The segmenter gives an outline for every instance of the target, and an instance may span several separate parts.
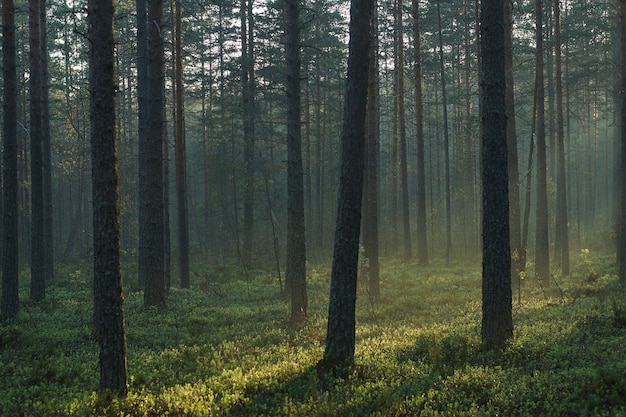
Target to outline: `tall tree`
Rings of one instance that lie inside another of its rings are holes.
[[[255,110],[254,96],[255,92],[254,57],[253,6],[253,0],[241,0],[241,61],[243,113],[244,157],[244,167],[243,226],[244,230],[243,237],[243,259],[250,258],[254,237],[254,184],[255,174],[254,170]]]
[[[286,90],[287,94],[287,145],[288,159],[287,176],[288,198],[286,281],[290,293],[291,303],[291,320],[296,322],[305,320],[307,309],[306,276],[306,256],[303,171],[301,141],[301,93],[300,74],[301,70],[300,47],[300,0],[287,0],[285,4],[285,34],[286,42],[285,49],[287,68]]]
[[[41,67],[41,85],[42,89],[41,93],[42,153],[42,176],[43,198],[44,209],[43,210],[43,232],[42,236],[44,249],[44,273],[46,281],[51,281],[54,277],[54,255],[53,224],[52,171],[52,166],[50,124],[49,82],[48,55],[48,40],[46,4],[46,0],[40,0],[40,5]]]
[[[617,256],[619,268],[618,272],[620,281],[622,285],[626,285],[626,185],[626,23],[626,0],[620,0],[619,3],[620,22],[619,20],[620,32],[620,89],[621,111],[620,120],[621,124],[620,141],[619,178],[620,209],[619,210],[619,241],[617,246],[618,252]]]
[[[378,208],[379,178],[378,180],[380,147],[379,140],[380,135],[379,90],[378,43],[378,14],[375,5],[369,32],[370,39],[368,81],[366,128],[366,143],[364,189],[363,215],[363,237],[364,255],[367,260],[367,273],[369,281],[369,296],[373,299],[379,298],[380,294],[379,253],[379,235]]]
[[[502,0],[481,0],[481,64],[482,68],[481,93],[483,102],[481,118],[483,126],[482,143],[483,225],[482,327],[481,332],[483,342],[488,349],[503,349],[513,332],[512,316],[511,269],[509,230],[509,215],[507,151],[507,114],[505,101],[506,87],[505,74],[504,13]]]
[[[148,75],[147,70],[148,66],[147,45],[148,36],[147,33],[147,0],[136,0],[137,52],[137,81],[136,85],[137,93],[137,123],[138,145],[139,149],[148,141],[147,134],[148,134],[147,125],[148,120],[147,109]],[[148,253],[141,248],[138,252],[138,284],[140,288],[145,289],[147,273],[145,267],[150,261],[147,257]],[[147,225],[147,219],[139,217],[139,235]],[[139,184],[146,179],[145,175],[142,171],[141,167],[143,163],[139,161]],[[143,204],[145,194],[140,191],[138,198],[138,204],[141,208]],[[143,244],[139,238],[139,247]],[[139,155],[143,155],[143,151],[139,151]]]
[[[342,151],[337,215],[335,234],[326,342],[322,365],[338,368],[354,364],[355,340],[355,317],[359,243],[364,166],[366,105],[367,99],[370,38],[368,34],[374,4],[373,0],[352,0],[350,10],[349,37],[349,50],[343,122],[341,138]]]
[[[40,0],[29,0],[29,43],[30,51],[29,55],[30,79],[30,141],[31,163],[31,246],[31,280],[30,295],[33,300],[43,300],[45,296],[46,285],[45,266],[45,249],[42,237],[44,232],[44,194],[43,190],[42,119],[42,88],[41,65],[41,49]]]
[[[404,47],[403,24],[403,0],[396,0],[395,26],[397,47],[397,51],[395,72],[397,80],[397,121],[399,133],[400,183],[400,188],[402,207],[403,233],[404,259],[409,260],[412,256],[412,251],[410,227],[410,220],[409,203],[407,154],[406,131],[404,73]]]
[[[17,89],[16,66],[15,12],[13,0],[2,0],[2,19],[3,85],[4,90],[3,103],[3,129],[2,133],[3,141],[3,211],[4,217],[3,240],[2,297],[0,301],[0,312],[2,316],[10,318],[15,317],[19,312],[18,253],[18,173],[17,162],[18,158],[17,137]]]
[[[179,268],[181,288],[190,288],[189,256],[189,239],[186,172],[185,131],[184,105],[182,43],[182,6],[180,1],[174,1],[174,105],[175,145],[175,166],[177,209],[177,217],[179,260]]]
[[[120,225],[119,216],[115,113],[115,100],[116,80],[114,72],[114,37],[113,33],[114,15],[113,0],[88,0],[88,15],[90,30],[90,47],[91,133],[92,178],[93,188],[93,226],[94,274],[94,315],[100,347],[100,390],[122,396],[126,396],[128,389],[126,363],[126,347],[121,269],[120,264]]]
[[[445,262],[446,266],[450,266],[451,262],[451,249],[452,245],[451,222],[451,188],[449,146],[448,109],[446,86],[445,68],[443,46],[443,41],[440,0],[437,3],[438,35],[439,41],[439,57],[442,99],[443,116],[444,144],[445,194],[445,207],[446,229]]]
[[[146,138],[139,137],[139,243],[138,263],[139,273],[145,283],[144,306],[165,306],[165,284],[163,256],[164,252],[164,219],[163,196],[163,146],[164,58],[162,28],[162,0],[148,0],[147,5],[148,24],[147,29],[147,70],[146,103],[147,109]]]
[[[522,257],[520,207],[519,175],[518,160],[517,139],[515,115],[515,101],[513,67],[513,56],[512,35],[513,29],[512,6],[511,1],[504,0],[504,12],[505,34],[504,33],[506,94],[505,99],[507,115],[507,137],[508,159],[509,199],[510,232],[511,242],[512,266],[512,278],[517,278],[520,272],[523,268],[520,264]]]
[[[561,40],[560,5],[559,0],[553,0],[554,32],[555,36],[554,40],[556,97],[556,135],[557,154],[556,181],[557,185],[556,206],[555,243],[555,263],[561,267],[561,272],[565,275],[569,275],[570,270],[569,257],[568,222],[566,180],[564,132],[562,77]]]
[[[535,55],[536,63],[536,75],[535,79],[537,92],[536,96],[537,126],[537,171],[536,186],[537,198],[536,207],[535,250],[535,273],[540,282],[549,279],[549,243],[547,186],[546,169],[546,137],[545,114],[545,106],[544,102],[545,98],[543,64],[543,11],[542,0],[535,0],[535,6],[536,28],[536,51]]]
[[[415,105],[416,123],[417,155],[417,240],[418,260],[420,265],[425,265],[429,264],[427,237],[426,208],[426,185],[425,162],[424,122],[423,113],[422,72],[421,50],[419,16],[419,0],[413,0],[412,4],[413,20],[413,38],[414,60]]]

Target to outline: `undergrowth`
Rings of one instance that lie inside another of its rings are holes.
[[[376,301],[370,300],[364,282],[358,288],[356,366],[346,375],[336,378],[315,367],[323,354],[330,271],[309,265],[308,288],[310,310],[307,323],[295,326],[288,322],[288,306],[273,275],[256,270],[248,280],[227,268],[206,268],[194,274],[191,290],[171,289],[165,310],[143,309],[142,296],[128,281],[125,302],[130,393],[126,399],[104,399],[95,392],[98,382],[97,347],[91,326],[91,286],[89,269],[66,268],[58,272],[43,303],[27,302],[28,283],[22,282],[22,310],[16,319],[0,323],[0,416],[382,416],[603,416],[626,415],[626,297],[614,274],[614,261],[609,257],[596,257],[584,251],[575,259],[571,276],[553,276],[550,283],[538,283],[527,275],[521,282],[520,302],[514,293],[514,338],[503,353],[483,352],[480,341],[480,265],[444,267],[438,263],[426,268],[392,259],[383,260],[381,279],[382,297]]]

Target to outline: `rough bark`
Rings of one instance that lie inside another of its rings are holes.
[[[488,349],[503,349],[513,332],[512,311],[510,242],[509,237],[507,142],[505,94],[506,90],[505,71],[503,4],[502,0],[481,0],[481,61],[482,71],[481,94],[483,98],[483,104],[481,117],[483,125],[482,148],[483,214],[483,265],[482,294],[482,328],[481,333],[483,342]]]
[[[3,86],[4,90],[3,103],[3,177],[3,211],[4,217],[2,287],[2,298],[0,302],[0,312],[3,317],[11,318],[16,316],[19,310],[18,255],[18,182],[17,161],[18,157],[17,142],[17,92],[16,59],[15,18],[14,0],[2,0],[2,32]]]
[[[415,103],[416,125],[417,155],[417,241],[418,261],[420,265],[428,265],[429,261],[427,238],[426,199],[425,149],[423,109],[422,77],[421,48],[419,22],[419,0],[413,0],[412,6],[413,10],[413,35],[414,59],[415,95],[416,99]]]
[[[354,363],[355,343],[355,320],[356,292],[363,181],[365,142],[365,125],[368,82],[369,50],[370,39],[369,34],[370,21],[373,10],[373,0],[352,0],[351,5],[349,30],[350,34],[344,117],[341,138],[342,150],[338,204],[335,234],[326,343],[322,365],[333,368],[349,366]]]
[[[286,283],[290,294],[291,304],[291,320],[297,322],[305,320],[307,312],[306,274],[306,255],[303,168],[301,144],[301,93],[300,74],[301,70],[300,51],[300,0],[287,0],[285,4],[285,23],[287,75],[286,85],[287,99],[287,138],[288,156],[287,179],[288,194],[287,209],[288,213],[287,222],[287,248]]]
[[[100,390],[122,396],[126,395],[128,391],[126,363],[126,348],[121,269],[120,264],[120,226],[119,215],[115,117],[115,97],[116,81],[114,71],[114,47],[113,28],[114,10],[112,0],[89,0],[90,53],[91,127],[91,144],[93,201],[94,293],[94,316],[100,348]]]

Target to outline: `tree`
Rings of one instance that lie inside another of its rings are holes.
[[[488,349],[503,349],[513,332],[512,316],[511,269],[509,230],[509,216],[507,150],[507,118],[505,100],[506,85],[505,76],[504,17],[502,0],[481,0],[481,63],[482,69],[481,92],[483,102],[481,118],[483,126],[482,147],[483,222],[482,328],[481,333],[483,342]]]
[[[114,9],[112,0],[89,0],[88,13],[90,34],[91,136],[92,175],[93,191],[93,219],[94,285],[94,315],[100,347],[100,390],[122,396],[126,395],[128,390],[126,364],[126,348],[122,283],[120,263],[120,233],[116,144],[115,103],[116,80],[114,72],[114,37],[113,33]]]
[[[379,250],[378,193],[379,193],[378,178],[379,169],[378,164],[380,151],[379,136],[380,138],[379,89],[378,42],[378,27],[376,5],[374,11],[369,31],[370,40],[368,81],[366,128],[366,143],[363,214],[363,237],[364,255],[367,260],[367,273],[369,280],[369,295],[373,300],[380,297]]]
[[[626,23],[626,0],[620,0],[619,4],[620,10],[620,75],[621,79],[620,86],[621,113],[620,118],[621,123],[620,142],[619,177],[620,208],[619,219],[619,229],[618,256],[617,254],[619,269],[618,273],[621,284],[626,286],[626,194],[625,190],[626,186]]]
[[[174,109],[175,143],[175,167],[178,227],[179,267],[181,288],[190,288],[189,256],[189,238],[187,196],[186,171],[184,106],[183,81],[182,38],[182,7],[180,1],[174,1],[174,8]]]
[[[513,65],[513,57],[512,34],[513,29],[512,8],[511,0],[504,0],[505,44],[505,64],[506,94],[505,99],[507,115],[507,137],[508,159],[509,199],[510,232],[511,242],[512,266],[512,277],[518,278],[520,272],[523,268],[520,264],[522,257],[520,209],[518,156],[517,145],[517,139],[515,115],[515,103]]]
[[[557,165],[556,169],[557,173],[556,178],[557,185],[556,206],[555,243],[555,263],[561,267],[561,272],[565,275],[569,275],[570,270],[569,259],[568,221],[567,206],[566,175],[565,163],[564,126],[563,107],[561,43],[560,4],[559,0],[554,0],[553,6],[555,42],[554,47],[555,58],[556,108],[556,143]]]
[[[416,133],[417,145],[417,240],[418,260],[420,265],[428,265],[429,261],[427,239],[426,213],[426,185],[425,162],[424,126],[423,113],[422,73],[421,52],[421,48],[419,22],[419,0],[413,0],[412,4],[413,14],[413,31],[415,94]]]
[[[146,118],[146,137],[139,137],[139,246],[138,263],[139,273],[145,283],[144,306],[165,306],[165,285],[163,256],[164,252],[164,219],[163,196],[163,144],[164,62],[162,27],[162,0],[148,0],[147,6],[148,18],[146,56],[147,54]]]
[[[400,167],[400,189],[402,205],[403,233],[404,259],[410,260],[412,256],[412,252],[410,228],[409,196],[408,185],[407,151],[405,114],[404,61],[403,10],[403,0],[396,0],[395,26],[397,47],[396,66],[395,70],[397,81],[397,111],[399,135]]]
[[[48,40],[46,4],[46,0],[40,0],[40,33],[41,39],[40,43],[41,47],[41,85],[42,89],[41,93],[42,153],[42,176],[43,198],[43,232],[42,237],[44,249],[44,264],[43,262],[45,280],[50,282],[54,277],[54,255],[53,222],[52,173],[52,155],[51,147],[49,97]]]
[[[338,203],[332,269],[327,332],[324,356],[321,364],[326,367],[339,368],[352,365],[354,361],[355,341],[355,316],[358,263],[359,241],[363,187],[366,105],[367,99],[370,37],[368,35],[374,2],[370,0],[363,1],[351,0],[349,32],[349,51],[343,124],[341,138],[342,152]]]
[[[286,282],[290,293],[291,303],[291,320],[296,322],[305,320],[307,309],[306,278],[306,257],[303,174],[301,139],[300,66],[300,0],[287,0],[285,4],[285,30],[286,44],[285,49],[287,68],[286,90],[287,94],[287,137],[288,165],[287,169],[288,195],[287,209],[288,213],[287,222],[287,249]]]
[[[4,233],[3,240],[2,297],[0,301],[1,315],[10,318],[15,317],[19,312],[18,253],[18,173],[17,162],[18,158],[17,143],[17,93],[15,25],[14,0],[2,0],[2,30],[3,74],[4,93],[3,100],[3,195]]]
[[[537,92],[536,96],[537,104],[537,167],[536,189],[537,195],[536,209],[535,250],[535,273],[540,282],[549,279],[548,203],[547,195],[546,160],[546,145],[544,77],[543,70],[543,30],[542,17],[543,11],[542,0],[536,0],[535,5],[536,27],[536,84]]]
[[[46,284],[45,265],[45,250],[43,237],[44,231],[44,202],[43,179],[43,155],[42,143],[43,137],[42,126],[42,89],[40,15],[40,0],[29,0],[29,43],[30,51],[29,55],[30,77],[30,142],[31,164],[31,247],[31,282],[30,293],[31,299],[38,301],[45,299]]]
[[[451,180],[450,176],[449,145],[448,110],[445,70],[443,47],[443,42],[440,1],[437,1],[438,36],[439,40],[439,57],[442,97],[443,117],[444,143],[445,196],[446,239],[445,260],[446,267],[451,265],[451,249],[452,245],[451,222]]]
[[[147,121],[148,123],[147,104],[148,81],[147,74],[148,63],[147,48],[147,0],[136,0],[137,52],[137,120],[138,146],[141,150],[148,140]],[[147,253],[143,248],[138,251],[138,283],[140,288],[145,289],[147,277],[147,270],[145,266],[150,262],[147,258]],[[143,230],[147,225],[147,219],[139,217],[139,235],[141,235]],[[143,164],[140,159],[139,164],[139,182],[143,183],[146,177],[141,168]],[[138,202],[139,206],[145,205],[145,192],[139,191]],[[139,158],[143,158],[143,151],[139,151]],[[140,247],[144,243],[139,243]]]

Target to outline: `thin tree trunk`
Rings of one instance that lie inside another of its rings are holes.
[[[544,100],[545,99],[544,86],[543,61],[543,34],[542,17],[543,11],[542,0],[536,0],[535,6],[536,24],[536,72],[537,94],[537,187],[535,246],[535,273],[540,282],[548,281],[549,277],[549,244],[547,184],[546,171],[546,138]]]
[[[626,23],[626,0],[620,0],[620,45],[621,51],[620,55],[621,59],[620,66],[621,86],[621,113],[620,162],[619,166],[620,192],[619,239],[617,258],[619,267],[618,273],[621,284],[626,286],[626,193],[624,190],[626,183]]]
[[[0,313],[3,317],[10,318],[17,316],[19,309],[19,290],[18,273],[19,269],[18,232],[18,179],[17,118],[17,92],[16,59],[15,16],[14,0],[2,0],[2,41],[3,85],[4,92],[3,101],[3,128],[2,132],[3,144],[3,212],[4,216],[2,286],[2,297],[0,301]]]
[[[287,74],[286,86],[287,96],[287,142],[288,160],[287,185],[288,189],[287,204],[288,208],[287,229],[287,249],[286,282],[291,297],[291,320],[295,322],[305,321],[307,312],[306,273],[306,251],[302,154],[301,145],[301,95],[300,73],[301,69],[300,52],[300,0],[287,0],[285,4],[285,25]]]
[[[569,259],[569,250],[568,227],[566,180],[565,159],[564,132],[563,103],[561,60],[561,45],[560,4],[559,0],[554,0],[553,4],[554,10],[555,52],[556,86],[556,121],[557,135],[556,139],[557,145],[557,179],[556,214],[555,239],[555,263],[561,267],[561,271],[563,275],[569,275],[570,270]]]
[[[445,207],[446,229],[445,263],[448,268],[451,263],[451,249],[452,245],[451,226],[451,203],[450,172],[448,119],[447,102],[446,83],[443,48],[443,41],[441,17],[440,6],[440,2],[437,2],[438,31],[439,43],[439,58],[442,96],[443,116],[444,142],[445,188]]]
[[[43,190],[42,119],[41,50],[40,17],[40,0],[30,0],[29,4],[30,10],[29,18],[30,34],[30,141],[31,167],[31,204],[32,210],[31,217],[32,221],[31,232],[31,282],[30,293],[31,299],[39,301],[44,299],[46,290],[45,259],[45,249],[42,237],[44,230],[44,194]]]
[[[180,284],[182,288],[190,288],[189,255],[189,237],[187,195],[186,168],[185,131],[184,104],[182,50],[182,7],[180,1],[175,1],[174,8],[175,17],[174,22],[174,32],[175,36],[174,43],[174,89],[175,101],[174,105],[175,149],[176,190],[177,202],[177,218]]]
[[[40,0],[40,5],[41,67],[41,92],[42,152],[42,169],[43,203],[44,207],[43,212],[43,234],[42,236],[44,248],[44,272],[46,281],[51,281],[54,277],[54,255],[53,224],[52,177],[52,167],[50,125],[49,93],[48,46],[46,4],[46,0]]]
[[[429,261],[427,237],[426,202],[425,146],[424,139],[423,103],[422,82],[421,45],[420,40],[419,17],[419,0],[413,0],[412,6],[413,10],[413,30],[414,64],[415,102],[417,149],[417,240],[418,260],[420,265],[428,265]]]

